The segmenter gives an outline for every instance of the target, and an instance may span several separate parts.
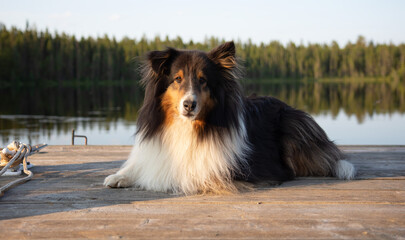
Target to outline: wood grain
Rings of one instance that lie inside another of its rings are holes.
[[[29,159],[35,166],[32,170],[35,175],[34,179],[7,192],[0,200],[0,225],[1,239],[46,238],[88,238],[92,239],[117,238],[168,239],[172,238],[195,239],[228,239],[233,238],[252,239],[400,239],[405,237],[405,146],[342,146],[349,161],[353,162],[358,170],[358,178],[353,181],[343,181],[331,178],[302,178],[279,185],[268,183],[257,184],[250,190],[236,194],[219,196],[215,195],[180,196],[171,194],[146,191],[134,188],[124,189],[109,189],[102,186],[103,178],[117,170],[129,154],[130,146],[49,146],[39,154],[34,155]],[[10,181],[12,177],[0,177],[0,184]]]

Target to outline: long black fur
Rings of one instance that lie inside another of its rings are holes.
[[[248,160],[250,168],[250,174],[244,179],[248,181],[272,180],[281,181],[290,180],[297,176],[334,176],[334,171],[336,162],[344,157],[343,155],[333,142],[329,140],[326,134],[318,124],[305,112],[292,108],[280,100],[270,97],[255,97],[251,98],[245,98],[246,114],[246,121],[249,139],[253,150]]]
[[[186,61],[190,65],[203,65],[211,95],[216,103],[215,108],[210,112],[205,120],[207,126],[199,135],[200,139],[215,135],[216,140],[221,141],[221,134],[232,129],[239,129],[243,123],[247,130],[248,140],[251,150],[241,162],[247,162],[249,166],[241,166],[241,172],[235,173],[235,178],[252,182],[264,180],[272,180],[283,181],[292,179],[297,176],[334,176],[335,163],[344,156],[333,142],[329,140],[326,134],[313,119],[306,113],[291,107],[279,100],[271,97],[257,97],[247,98],[242,95],[242,89],[238,81],[240,70],[236,60],[234,43],[230,42],[222,45],[208,53],[197,51],[182,51],[169,48],[164,51],[155,51],[148,54],[146,62],[144,66],[142,83],[145,87],[145,98],[137,122],[138,132],[143,134],[144,139],[152,138],[158,135],[163,131],[164,113],[161,106],[161,98],[171,82],[170,77],[172,64],[181,64],[177,61]],[[240,116],[245,116],[241,123]]]

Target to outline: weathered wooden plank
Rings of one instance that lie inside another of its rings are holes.
[[[264,183],[253,186],[251,190],[236,194],[219,196],[180,196],[164,193],[158,193],[133,189],[109,189],[102,186],[103,177],[116,171],[126,158],[131,148],[130,146],[49,146],[43,153],[34,155],[30,159],[36,166],[33,170],[36,177],[31,181],[7,192],[0,200],[0,232],[7,232],[2,238],[16,239],[25,238],[160,238],[217,238],[222,239],[233,238],[266,239],[270,238],[299,239],[339,239],[343,238],[374,239],[397,239],[405,235],[405,147],[369,146],[345,146],[341,147],[359,170],[359,180],[351,181],[342,181],[331,178],[302,178],[275,186]],[[0,177],[0,184],[11,179]]]
[[[371,191],[369,190],[396,191],[404,190],[404,181],[396,180],[387,180],[385,181],[381,179],[359,180],[351,181],[343,181],[332,178],[324,178],[320,179],[312,178],[301,178],[296,180],[285,182],[280,185],[273,185],[265,183],[253,185],[251,190],[254,191],[259,190],[274,189],[305,190],[315,190],[319,189],[334,190],[347,190],[351,191],[362,190]],[[68,190],[104,189],[102,185],[103,178],[90,173],[79,177],[74,177],[52,178],[48,179],[42,178],[35,179],[29,182],[31,184],[23,184],[18,187],[18,191],[25,191],[35,189],[35,192],[51,192],[59,190]],[[135,189],[132,191],[141,191],[136,189]],[[5,197],[13,197],[11,195]]]
[[[69,211],[54,213],[21,219],[13,219],[1,222],[13,227],[9,230],[7,235],[13,238],[30,237],[43,237],[68,236],[74,238],[105,238],[114,236],[152,238],[244,238],[278,238],[301,239],[348,238],[397,238],[405,234],[403,212],[400,208],[390,205],[378,206],[368,205],[318,205],[314,207],[298,205],[228,204],[207,204],[203,203],[193,204],[172,205],[155,203],[132,203],[90,208],[83,210],[75,210],[76,205],[72,205]]]
[[[209,196],[208,199],[213,199],[216,201],[242,201],[253,202],[257,201],[266,202],[277,202],[281,201],[290,202],[304,201],[313,202],[348,202],[352,203],[373,202],[377,203],[384,202],[399,203],[404,201],[405,197],[405,188],[403,182],[399,182],[392,184],[385,182],[376,184],[381,186],[380,189],[372,189],[376,182],[367,183],[363,183],[369,187],[365,190],[359,182],[356,188],[350,187],[350,183],[345,187],[346,183],[326,184],[322,186],[317,186],[320,182],[313,181],[304,187],[294,186],[290,183],[285,184],[273,188],[269,187],[258,189],[254,189],[242,193],[222,196],[218,198],[215,196]],[[46,182],[41,183],[37,181],[30,185],[26,184],[19,189],[14,189],[2,198],[2,202],[18,203],[27,201],[32,203],[41,202],[46,202],[51,203],[58,202],[83,201],[88,202],[90,198],[94,201],[136,201],[143,200],[146,196],[150,196],[152,192],[140,190],[134,188],[124,189],[115,189],[105,188],[98,182],[90,184],[86,186],[87,183],[70,184],[66,186],[62,183],[50,184]],[[160,193],[159,196],[164,196],[165,198],[182,197],[171,194]],[[391,185],[390,188],[382,188],[387,185]],[[312,194],[307,194],[309,190]],[[195,200],[189,197],[188,199]]]
[[[340,145],[339,147],[342,151],[347,152],[405,152],[405,145]]]
[[[87,207],[98,206],[106,203],[111,204],[158,200],[162,203],[173,204],[197,203],[206,202],[214,204],[229,204],[233,203],[260,204],[273,204],[286,205],[290,204],[299,205],[308,205],[327,204],[332,205],[341,204],[364,205],[370,204],[381,205],[396,205],[405,207],[404,198],[404,191],[398,192],[387,193],[379,191],[367,195],[365,190],[354,196],[353,191],[336,192],[330,191],[311,191],[311,194],[304,194],[309,191],[287,191],[277,192],[265,191],[261,193],[243,195],[241,194],[236,196],[216,198],[211,196],[207,198],[201,197],[195,198],[181,199],[172,195],[156,194],[151,194],[147,192],[131,192],[126,190],[114,193],[120,196],[112,196],[101,193],[100,191],[89,190],[87,191],[76,191],[68,192],[56,191],[52,194],[39,192],[36,196],[32,195],[22,200],[12,201],[8,198],[1,204],[23,204],[28,203],[35,204],[46,203],[50,205],[60,203],[71,204],[72,202],[76,203],[87,204]],[[0,219],[5,218],[8,216],[3,210],[0,214]]]

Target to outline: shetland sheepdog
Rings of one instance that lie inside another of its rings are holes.
[[[141,82],[145,88],[144,102],[139,112],[135,137],[135,144],[129,158],[117,173],[109,176],[104,180],[104,185],[110,187],[137,187],[147,190],[170,192],[185,194],[235,192],[239,190],[237,182],[284,181],[291,180],[295,177],[312,176],[329,176],[341,179],[352,179],[355,175],[354,166],[344,159],[344,155],[309,114],[296,109],[273,97],[244,97],[239,81],[241,70],[235,55],[235,46],[233,42],[227,42],[208,52],[181,50],[170,48],[163,51],[153,51],[148,53],[142,72],[143,77]]]

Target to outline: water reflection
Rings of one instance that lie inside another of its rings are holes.
[[[342,109],[347,116],[354,115],[361,124],[367,116],[372,116],[376,114],[386,114],[399,113],[403,114],[405,111],[405,85],[397,83],[366,83],[362,82],[358,83],[354,82],[346,83],[348,82],[327,83],[313,82],[305,83],[301,82],[297,83],[276,83],[268,84],[259,82],[254,84],[246,83],[247,93],[258,92],[265,95],[275,96],[291,105],[315,115],[326,113],[336,117]]]
[[[134,124],[143,96],[143,90],[136,85],[131,86],[107,87],[66,88],[18,89],[0,89],[1,96],[8,96],[0,102],[0,146],[4,145],[10,141],[16,139],[30,143],[47,142],[51,144],[70,144],[70,136],[72,128],[77,129],[77,134],[89,135],[89,144],[131,144],[135,128]],[[264,83],[256,80],[254,83],[247,81],[243,84],[247,95],[254,92],[279,98],[291,105],[309,112],[321,120],[328,119],[338,128],[355,119],[356,123],[349,126],[351,132],[376,120],[379,116],[392,115],[399,121],[405,120],[405,88],[403,84],[397,83],[370,83],[336,82],[332,83],[312,82],[282,82]],[[323,122],[328,132],[328,123]],[[381,144],[377,139],[373,144]],[[343,142],[347,144],[355,144],[350,142]]]

